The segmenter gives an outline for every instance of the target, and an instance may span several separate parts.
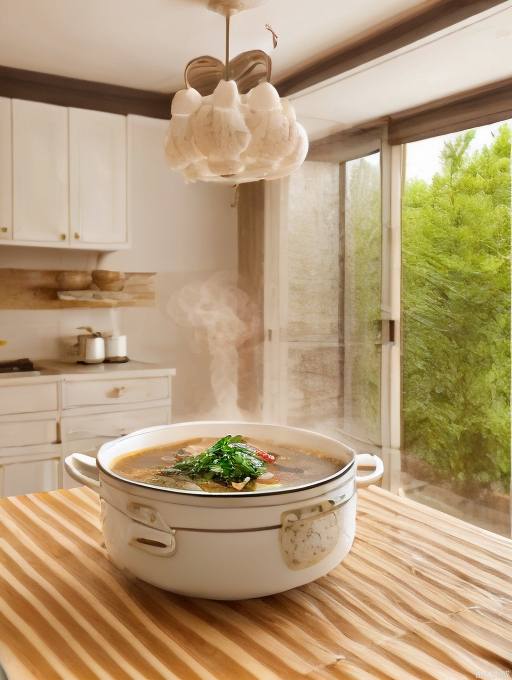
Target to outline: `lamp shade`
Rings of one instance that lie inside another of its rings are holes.
[[[211,95],[202,97],[198,91],[190,87],[179,91],[174,95],[171,111],[172,115],[165,143],[166,156],[172,169],[181,171],[187,181],[205,181],[235,184],[263,179],[276,179],[289,175],[304,162],[308,149],[308,141],[306,131],[296,120],[294,109],[287,99],[281,99],[276,89],[268,82],[262,82],[245,94],[240,94],[235,80],[221,80]]]

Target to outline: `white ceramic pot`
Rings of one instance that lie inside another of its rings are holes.
[[[105,444],[100,449],[96,459],[75,452],[65,459],[65,467],[70,476],[98,492],[101,498],[103,532],[107,549],[112,560],[117,566],[154,585],[179,594],[214,599],[245,599],[278,593],[310,582],[326,574],[340,563],[350,550],[355,534],[356,486],[367,485],[383,477],[383,464],[379,457],[369,454],[358,454],[341,442],[314,432],[285,426],[243,422],[190,422],[144,429]],[[112,471],[112,464],[120,455],[149,447],[175,443],[194,437],[218,437],[235,434],[316,451],[340,460],[343,466],[336,474],[316,482],[296,487],[259,492],[213,493],[159,488],[143,483],[124,479]],[[373,466],[375,470],[362,477],[356,474],[356,465]]]

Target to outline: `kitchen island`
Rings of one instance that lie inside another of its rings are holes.
[[[405,679],[422,678],[507,680],[512,664],[512,541],[374,487],[358,492],[358,519],[356,539],[351,553],[337,569],[315,583],[272,597],[240,602],[218,602],[183,598],[157,589],[119,571],[108,559],[102,543],[98,497],[88,489],[81,488],[2,499],[0,505],[0,660],[11,680],[45,679],[173,680],[278,680]]]

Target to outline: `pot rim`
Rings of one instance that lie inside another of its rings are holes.
[[[103,474],[129,486],[133,486],[157,492],[187,497],[204,498],[256,498],[268,496],[275,496],[303,491],[315,488],[341,478],[354,467],[356,453],[354,449],[341,441],[320,433],[305,429],[284,425],[246,421],[224,421],[230,425],[245,426],[262,426],[270,428],[287,429],[299,433],[306,433],[339,444],[352,454],[352,460],[333,474],[310,483],[287,488],[264,491],[241,491],[234,493],[196,491],[156,486],[148,483],[128,479],[117,474],[102,463],[101,458],[102,452],[113,447],[120,440],[125,441],[129,438],[164,429],[168,429],[174,425],[186,426],[216,424],[223,421],[187,421],[167,425],[155,426],[138,430],[123,437],[107,442],[101,446],[96,461],[96,465]]]

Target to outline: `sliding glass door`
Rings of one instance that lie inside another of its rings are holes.
[[[377,151],[345,162],[307,161],[301,169],[285,181],[271,184],[267,192],[265,299],[265,414],[268,418],[345,437],[361,449],[379,450],[381,442],[381,265],[382,241],[380,153]]]
[[[511,232],[511,122],[506,122],[390,148],[384,141],[346,157],[330,146],[325,158],[310,160],[286,181],[269,183],[265,190],[264,325],[264,418],[316,429],[345,439],[357,449],[375,451],[385,459],[384,487],[504,535],[510,535],[510,506]]]

